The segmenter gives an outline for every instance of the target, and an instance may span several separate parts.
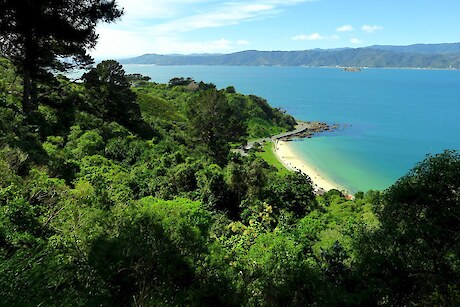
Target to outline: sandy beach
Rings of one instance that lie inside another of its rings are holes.
[[[328,191],[332,189],[336,189],[340,191],[344,191],[348,196],[349,194],[346,189],[342,186],[328,179],[322,174],[320,170],[309,164],[305,161],[299,158],[291,148],[288,142],[279,140],[275,140],[274,144],[275,148],[275,153],[278,158],[283,165],[289,169],[296,171],[300,171],[310,177],[314,185],[316,191]]]

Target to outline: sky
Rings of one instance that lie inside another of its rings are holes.
[[[319,48],[324,49],[350,47],[355,48],[373,45],[406,45],[418,43],[445,43],[460,42],[460,0],[254,0],[250,1],[230,0],[226,1],[206,0],[117,0],[118,5],[124,8],[124,16],[115,23],[98,25],[99,40],[96,49],[89,51],[96,59],[123,58],[137,56],[148,53],[166,54],[229,53],[247,50],[303,50]]]

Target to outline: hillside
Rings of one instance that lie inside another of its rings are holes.
[[[331,49],[325,50],[318,49],[301,51],[260,51],[250,50],[230,54],[210,55],[195,55],[191,56],[181,55],[166,55],[148,54],[133,58],[119,61],[124,64],[183,65],[213,65],[246,66],[296,66],[333,67],[337,66],[344,67],[376,67],[417,68],[460,69],[460,43],[455,44],[399,46],[375,46],[364,48]]]
[[[415,53],[426,54],[460,54],[460,43],[444,43],[442,44],[417,44],[405,46],[381,45],[376,45],[368,47],[372,49],[385,50],[397,52]]]
[[[340,191],[333,190],[316,197],[310,178],[304,174],[281,170],[268,145],[246,156],[231,152],[231,147],[250,139],[292,129],[295,120],[260,97],[238,94],[233,87],[218,90],[214,85],[180,77],[171,79],[168,84],[151,83],[142,75],[127,75],[117,61],[104,61],[84,74],[81,83],[74,83],[62,76],[54,76],[51,82],[40,82],[34,108],[22,110],[23,81],[9,61],[0,59],[0,305],[15,306],[337,306],[347,305],[376,306],[386,301],[390,305],[458,305],[459,300],[459,225],[460,155],[453,150],[428,157],[386,191],[357,192],[354,200],[347,199]]]

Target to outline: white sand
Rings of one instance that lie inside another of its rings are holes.
[[[336,189],[340,191],[344,192],[345,195],[349,195],[346,189],[342,186],[331,180],[322,174],[314,165],[310,164],[303,160],[299,158],[291,148],[289,142],[277,140],[274,143],[275,149],[275,153],[280,162],[287,168],[296,171],[300,171],[310,177],[314,185],[316,191],[321,190],[328,191],[332,189]]]

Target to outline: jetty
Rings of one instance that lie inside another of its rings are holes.
[[[237,152],[243,155],[247,155],[252,148],[256,147],[261,144],[271,141],[275,143],[278,141],[291,141],[295,139],[306,138],[310,138],[317,134],[325,132],[332,132],[339,128],[341,124],[329,124],[322,122],[303,122],[299,121],[294,130],[282,133],[269,137],[262,138],[246,142],[247,144],[232,151]]]

